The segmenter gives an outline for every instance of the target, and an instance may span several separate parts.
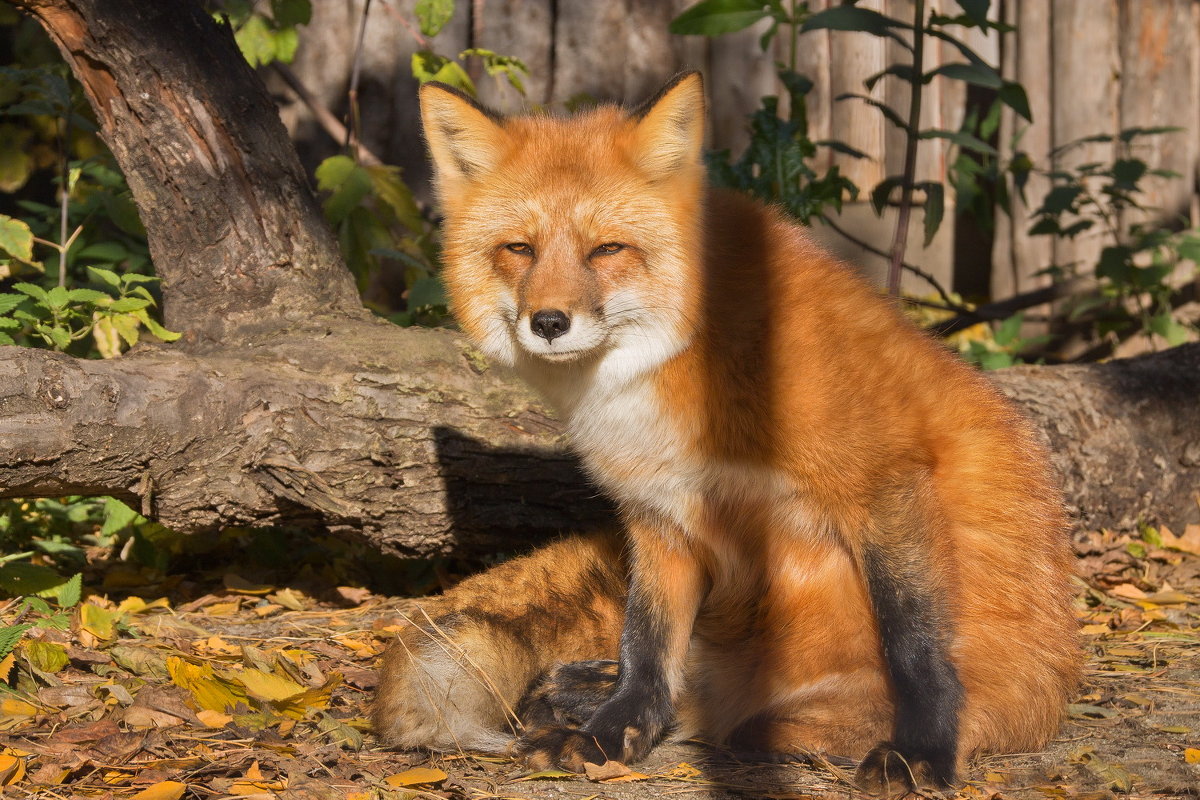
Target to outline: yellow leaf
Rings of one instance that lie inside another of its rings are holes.
[[[280,712],[294,719],[303,719],[308,713],[310,709],[318,709],[328,707],[333,689],[341,683],[343,676],[339,673],[332,673],[322,686],[306,690],[298,694],[273,704]]]
[[[1184,751],[1185,762],[1189,764],[1200,764],[1200,749],[1196,748],[1186,748]]]
[[[201,709],[196,715],[205,726],[211,728],[222,728],[233,720],[232,716],[209,709]]]
[[[208,606],[204,608],[204,613],[214,616],[229,616],[235,614],[240,607],[240,601],[235,600],[231,602],[217,603]]]
[[[42,672],[55,673],[66,667],[70,662],[64,646],[53,642],[34,640],[28,640],[23,643],[22,651],[31,665]]]
[[[8,754],[0,754],[0,786],[5,786],[12,785],[20,781],[25,775],[25,764],[24,759],[14,755]]]
[[[231,644],[218,636],[212,636],[207,639],[197,643],[196,646],[200,649],[212,653],[220,655],[231,655],[235,656],[241,654],[241,650],[240,646]]]
[[[229,591],[241,594],[264,595],[275,590],[272,585],[255,584],[234,573],[227,573],[224,577],[224,585]]]
[[[115,622],[118,616],[116,612],[101,608],[90,600],[80,607],[80,626],[82,630],[86,631],[101,640],[111,639],[115,634]]]
[[[164,597],[160,597],[153,601],[148,603],[140,597],[130,596],[124,600],[117,606],[117,614],[139,614],[155,608],[170,608],[168,599]]]
[[[0,703],[0,716],[36,716],[39,712],[38,707],[19,699],[12,697],[5,697]]]
[[[290,588],[284,588],[277,592],[268,595],[268,600],[281,605],[291,610],[298,611],[304,611],[304,606],[302,596]]]
[[[702,776],[702,772],[687,762],[681,762],[666,772],[669,777],[689,779],[698,778]]]
[[[1082,626],[1081,633],[1085,635],[1097,635],[1109,633],[1111,630],[1107,624],[1090,624]]]
[[[405,787],[439,783],[447,779],[448,774],[438,769],[428,768],[416,768],[386,777],[382,782],[395,787]]]
[[[6,683],[13,667],[15,664],[15,654],[11,653],[0,661],[0,683]]]
[[[176,781],[161,781],[150,786],[134,795],[130,800],[179,800],[183,795],[186,789],[186,784]]]
[[[239,682],[246,688],[250,695],[264,700],[275,701],[281,701],[305,692],[305,687],[300,685],[289,679],[270,673],[255,669],[246,669],[239,672],[229,673],[228,677],[232,680]]]
[[[173,683],[191,692],[196,703],[202,709],[224,712],[233,708],[240,702],[244,704],[247,700],[247,696],[241,687],[217,677],[209,665],[194,665],[178,657],[169,657],[166,661],[167,669]]]

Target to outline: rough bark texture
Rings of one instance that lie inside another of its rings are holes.
[[[169,323],[190,333],[177,345],[146,347],[112,361],[82,361],[40,350],[0,347],[0,496],[115,494],[172,527],[194,532],[220,526],[300,522],[360,533],[385,550],[407,554],[508,549],[551,532],[611,524],[610,512],[564,450],[559,427],[521,385],[489,368],[453,333],[397,328],[366,316],[260,84],[239,60],[228,34],[181,2],[159,4],[128,0],[20,0],[54,34],[96,103],[106,138],[125,170],[147,226],[164,287]],[[1095,366],[1013,369],[996,377],[1004,389],[1026,408],[1050,439],[1070,503],[1085,526],[1128,526],[1141,517],[1178,524],[1196,518],[1200,467],[1200,344],[1151,357]]]
[[[327,311],[362,312],[352,278],[341,263],[336,241],[324,221],[271,98],[239,52],[229,29],[218,25],[194,3],[127,0],[21,0],[13,3],[35,15],[59,46],[95,109],[102,135],[127,178],[147,231],[151,254],[169,300],[165,310],[168,328],[188,331],[195,340],[219,340],[241,325],[269,326]]]

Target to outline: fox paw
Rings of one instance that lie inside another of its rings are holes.
[[[521,699],[516,709],[517,716],[529,730],[552,727],[578,728],[593,717],[599,707],[611,697],[617,680],[618,666],[616,661],[594,660],[555,665],[536,679]]]
[[[576,728],[550,727],[530,730],[518,741],[516,754],[530,770],[539,771],[556,767],[578,773],[584,773],[586,763],[601,765],[611,758],[596,737]],[[612,761],[620,758],[620,752],[612,753]]]
[[[865,793],[886,798],[903,796],[908,793],[929,788],[940,789],[951,787],[956,783],[955,757],[949,753],[905,754],[891,742],[882,742],[870,751],[858,767],[856,774],[856,782]]]

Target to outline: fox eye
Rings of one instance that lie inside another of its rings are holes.
[[[525,255],[530,255],[533,253],[533,249],[529,244],[521,242],[509,243],[505,245],[505,248],[514,253]]]
[[[593,254],[596,255],[604,255],[618,252],[624,249],[625,245],[624,244],[613,242],[602,244],[596,248]]]

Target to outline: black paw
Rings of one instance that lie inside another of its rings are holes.
[[[556,665],[545,672],[532,683],[516,707],[516,714],[527,730],[554,727],[579,728],[595,715],[598,708],[612,696],[618,673],[618,664],[614,661],[595,660]]]
[[[610,760],[619,760],[620,753],[615,751],[617,746],[611,743],[605,749],[597,738],[578,729],[561,727],[549,727],[536,729],[527,728],[525,735],[521,737],[516,746],[516,755],[530,770],[539,771],[556,767],[578,773],[584,773],[586,763],[601,765]]]
[[[856,773],[856,781],[861,789],[869,794],[885,797],[898,797],[911,792],[929,788],[942,789],[954,786],[957,782],[955,755],[948,750],[923,753],[900,747],[890,742],[883,742],[871,750],[860,764]]]

